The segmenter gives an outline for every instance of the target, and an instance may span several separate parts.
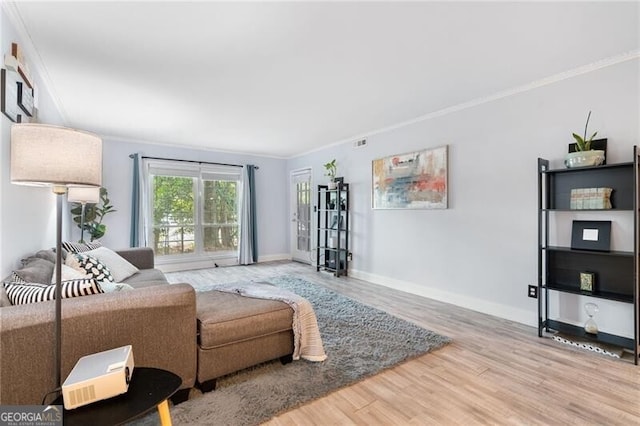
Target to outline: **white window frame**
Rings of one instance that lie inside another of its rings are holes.
[[[195,249],[193,253],[156,256],[156,262],[162,271],[168,271],[213,266],[213,261],[220,261],[226,264],[235,264],[238,260],[238,250],[212,253],[204,251],[204,237],[203,233],[204,205],[202,198],[204,194],[204,181],[219,180],[231,180],[237,183],[236,207],[238,220],[237,225],[240,230],[242,179],[242,167],[180,161],[149,159],[145,159],[144,170],[146,175],[147,195],[145,214],[146,232],[149,247],[155,247],[153,228],[153,207],[154,203],[153,182],[153,176],[163,175],[168,176],[181,176],[194,178],[194,229]]]

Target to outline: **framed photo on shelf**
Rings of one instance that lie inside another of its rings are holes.
[[[594,291],[595,281],[595,273],[591,272],[580,272],[580,289],[581,291],[592,292]]]
[[[611,221],[588,221],[574,220],[572,224],[571,245],[571,249],[601,251],[606,252],[610,251]]]

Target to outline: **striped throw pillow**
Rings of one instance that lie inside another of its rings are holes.
[[[16,283],[10,282],[4,284],[7,295],[13,305],[42,302],[55,299],[55,285],[47,285],[35,283]],[[103,293],[103,291],[95,279],[78,279],[65,281],[61,282],[61,287],[62,299],[89,295]]]
[[[88,251],[93,250],[97,248],[102,247],[102,244],[98,241],[94,242],[77,243],[73,242],[62,242],[60,246],[69,253],[79,253]]]
[[[27,281],[14,271],[13,271],[11,275],[11,282],[23,284],[27,283]]]

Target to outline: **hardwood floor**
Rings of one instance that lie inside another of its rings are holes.
[[[283,414],[265,423],[271,426],[312,425],[496,424],[519,425],[625,425],[640,424],[640,366],[558,343],[548,338],[539,339],[534,328],[351,278],[336,278],[316,271],[313,267],[292,262],[274,262],[250,266],[219,268],[221,282],[243,279],[260,279],[284,274],[295,275],[327,287],[359,301],[452,338],[453,342],[446,347],[406,363]],[[170,274],[174,281],[179,273]]]

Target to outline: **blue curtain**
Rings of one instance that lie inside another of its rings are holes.
[[[257,230],[256,197],[255,188],[255,166],[251,165],[247,165],[247,171],[250,194],[250,230],[252,249],[252,258],[253,262],[257,262],[258,260]]]
[[[130,247],[140,247],[140,237],[139,239],[140,232],[141,194],[140,163],[141,159],[139,154],[137,153],[130,155],[133,160],[132,198],[131,207],[131,216],[130,239]]]
[[[246,165],[243,170],[242,189],[240,234],[239,263],[244,265],[257,262],[258,258],[257,239],[257,222],[256,205],[255,182],[255,171],[256,167],[252,165]]]

